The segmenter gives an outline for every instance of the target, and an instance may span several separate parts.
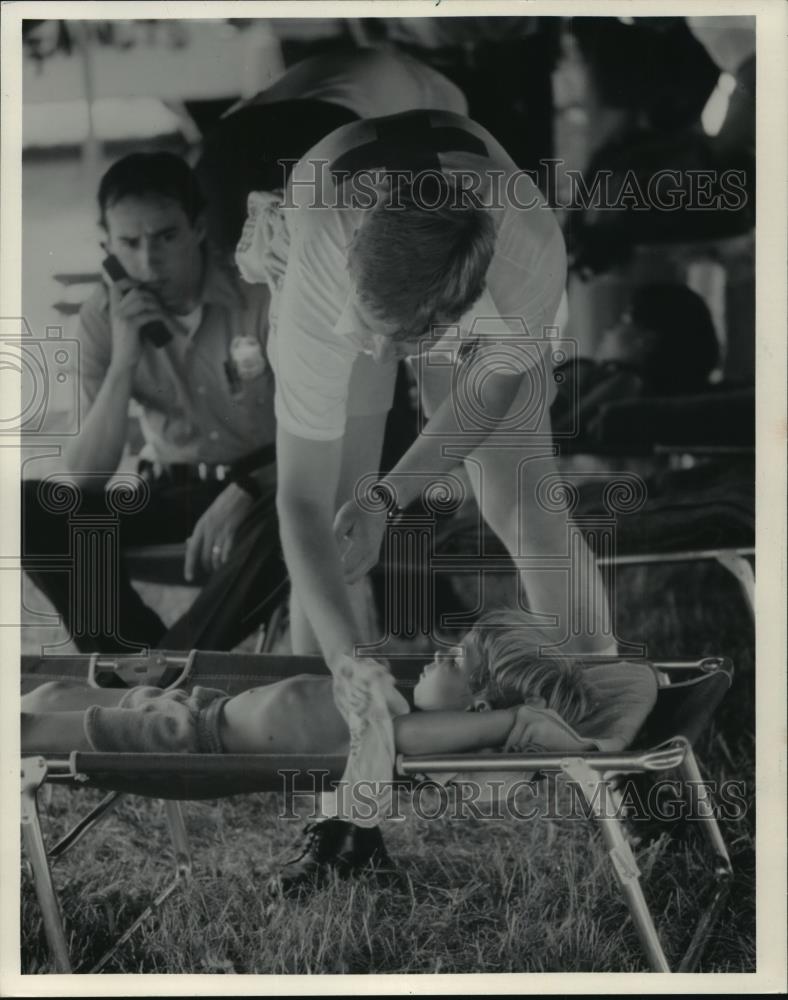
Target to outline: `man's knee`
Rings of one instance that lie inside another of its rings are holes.
[[[62,550],[66,520],[63,515],[68,513],[69,503],[62,509],[61,502],[68,499],[61,491],[76,488],[63,484],[49,483],[45,480],[25,480],[22,484],[22,505],[21,518],[22,540],[22,558],[28,555],[53,554],[53,546],[57,546],[57,552]]]
[[[41,480],[26,480],[22,482],[22,525],[23,529],[31,527],[33,523],[38,523],[44,513],[40,497]]]
[[[482,511],[485,520],[488,525],[508,548],[513,552],[517,544],[520,533],[521,519],[519,515],[517,498],[510,495],[492,496],[488,494],[484,499]]]
[[[535,555],[554,555],[565,549],[567,534],[567,517],[566,513],[545,510],[534,498],[507,497],[485,504],[484,515],[487,523],[511,553]]]
[[[291,590],[289,601],[289,616],[291,647],[293,655],[320,655],[320,647],[314,632],[307,618],[304,610],[294,590]]]

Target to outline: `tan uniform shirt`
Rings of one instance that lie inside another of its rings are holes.
[[[162,348],[146,344],[134,376],[132,395],[141,407],[141,426],[146,442],[142,457],[165,464],[176,463],[228,464],[275,440],[273,374],[268,363],[257,377],[231,384],[224,367],[234,338],[244,336],[256,338],[265,360],[268,329],[269,292],[265,285],[249,286],[207,255],[202,293],[202,317],[193,333],[176,336]],[[95,399],[108,369],[111,356],[111,335],[107,289],[102,284],[83,305],[78,322],[80,399],[83,420]]]

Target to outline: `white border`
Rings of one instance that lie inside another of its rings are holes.
[[[2,726],[0,850],[0,995],[25,996],[359,994],[547,993],[730,993],[786,991],[786,831],[785,824],[786,586],[785,475],[786,419],[786,176],[786,36],[788,9],[780,0],[672,0],[522,0],[518,3],[406,0],[395,3],[260,2],[22,2],[2,4],[2,147],[0,316],[21,316],[21,19],[28,17],[99,19],[156,17],[161,19],[263,17],[386,16],[433,17],[501,14],[563,16],[674,16],[740,14],[757,16],[757,380],[757,736],[757,972],[753,974],[572,974],[327,976],[102,975],[96,976],[19,976],[18,703],[17,670],[20,640],[14,629],[0,636],[3,670],[0,679],[0,700],[8,718]],[[0,447],[0,480],[3,486],[1,559],[18,555],[18,456],[14,448]],[[15,573],[10,588],[0,576],[0,600],[6,622],[18,607]]]

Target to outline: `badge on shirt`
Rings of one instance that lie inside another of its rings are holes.
[[[230,344],[230,356],[235,373],[240,382],[250,381],[262,375],[266,369],[266,362],[259,341],[251,336],[236,336]]]

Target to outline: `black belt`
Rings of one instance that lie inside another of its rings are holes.
[[[210,465],[206,463],[189,464],[185,463],[173,463],[165,464],[145,459],[140,459],[137,466],[137,473],[148,482],[161,483],[165,482],[174,485],[182,485],[198,482],[229,481],[231,474],[231,466],[222,464]]]
[[[276,459],[275,445],[272,443],[252,452],[233,463],[228,464],[194,463],[160,463],[144,459],[139,459],[137,471],[142,478],[150,482],[168,481],[176,485],[197,482],[230,482],[245,478],[257,469],[272,464]]]

